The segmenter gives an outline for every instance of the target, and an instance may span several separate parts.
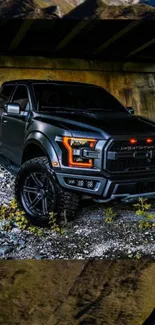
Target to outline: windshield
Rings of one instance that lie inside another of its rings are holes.
[[[71,85],[37,84],[33,84],[36,100],[40,111],[46,111],[50,112],[55,108],[63,110],[68,109],[80,110],[91,111],[101,110],[104,112],[118,112],[127,113],[127,111],[119,101],[106,91],[102,88],[93,86],[75,85]]]

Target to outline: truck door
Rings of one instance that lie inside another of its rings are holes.
[[[4,105],[8,102],[10,98],[12,93],[15,86],[16,85],[9,83],[11,84],[3,84],[0,91],[0,153],[1,153],[2,137],[2,118],[4,111]]]
[[[3,155],[8,158],[14,163],[18,165],[20,165],[24,143],[25,133],[26,124],[30,110],[30,97],[28,87],[25,85],[19,84],[16,88],[12,98],[11,103],[16,103],[20,105],[20,114],[14,116],[10,116],[5,111],[2,117],[2,146],[1,150]]]

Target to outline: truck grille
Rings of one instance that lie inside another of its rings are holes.
[[[139,172],[155,170],[155,139],[153,139],[154,141],[150,144],[146,144],[145,139],[143,140],[138,140],[136,145],[134,144],[130,145],[129,140],[120,140],[122,141],[115,140],[109,144],[107,151],[106,157],[106,161],[105,166],[107,171],[111,173],[124,172],[124,173]]]

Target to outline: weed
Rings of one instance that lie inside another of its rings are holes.
[[[3,225],[3,230],[8,231],[9,231],[13,228],[15,224],[22,230],[27,230],[32,233],[38,236],[44,236],[45,234],[45,228],[41,228],[37,226],[32,225],[28,219],[27,220],[25,212],[19,209],[16,201],[13,199],[8,206],[2,205],[0,207],[0,219],[3,220],[8,221]],[[63,235],[64,231],[64,230],[59,227],[57,223],[56,214],[52,213],[50,213],[49,225],[48,229],[49,229],[53,232],[57,232]]]
[[[128,254],[128,258],[136,259],[140,259],[142,256],[142,255],[138,250],[136,253],[132,253]]]
[[[148,211],[151,207],[151,204],[148,204],[146,198],[141,197],[138,199],[138,203],[134,204],[133,206],[137,208],[136,213],[137,216],[142,216],[143,218],[143,220],[139,220],[138,225],[140,229],[149,229],[153,227],[155,227],[155,222],[153,222],[153,220],[155,217],[155,215],[154,215]]]
[[[140,252],[137,251],[135,255],[135,258],[139,260],[142,256]]]
[[[57,232],[61,234],[65,233],[64,232],[64,229],[63,229],[58,225],[56,216],[57,214],[53,212],[52,211],[49,215],[49,224],[51,231]]]
[[[105,222],[107,223],[111,223],[115,218],[116,220],[117,214],[115,211],[114,212],[112,208],[107,208],[105,214]]]

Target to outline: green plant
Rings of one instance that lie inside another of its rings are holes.
[[[13,199],[8,206],[2,205],[0,207],[0,218],[1,220],[5,220],[8,222],[4,224],[3,229],[3,230],[8,231],[10,231],[13,227],[15,223],[21,230],[27,230],[32,233],[33,233],[38,236],[44,236],[45,232],[45,228],[41,228],[37,226],[32,225],[28,219],[26,217],[25,212],[19,209],[16,201]],[[63,235],[64,231],[61,227],[59,227],[57,223],[56,214],[52,213],[51,212],[50,215],[49,227],[47,228],[54,232],[57,232]]]
[[[154,215],[148,211],[151,207],[151,204],[148,204],[146,198],[141,197],[138,199],[138,203],[134,204],[133,206],[137,208],[136,213],[137,216],[142,216],[143,218],[143,220],[139,220],[138,224],[140,229],[148,229],[152,227],[155,227],[155,222],[153,222],[153,220],[155,217],[155,215]]]
[[[128,258],[137,259],[141,259],[142,255],[138,250],[137,252],[133,252],[129,254],[128,253]]]
[[[135,255],[135,258],[139,260],[142,256],[142,254],[141,253],[137,251]]]
[[[52,211],[49,215],[49,223],[51,231],[57,232],[61,234],[65,233],[64,232],[64,230],[58,225],[56,216],[57,214],[53,212]]]
[[[105,214],[105,222],[110,223],[117,217],[117,213],[115,211],[114,212],[112,208],[107,208]]]
[[[146,215],[146,211],[147,211],[151,208],[151,204],[149,204],[147,203],[147,199],[142,197],[139,197],[138,202],[139,203],[132,205],[138,208],[137,212],[136,210],[136,215],[144,216]]]

